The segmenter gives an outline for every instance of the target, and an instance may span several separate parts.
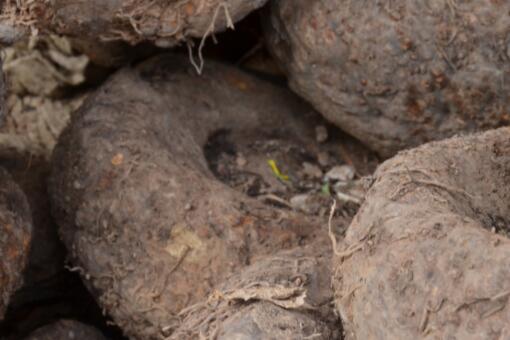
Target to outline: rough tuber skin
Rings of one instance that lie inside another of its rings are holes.
[[[24,273],[23,291],[30,290],[37,296],[40,292],[40,284],[52,278],[64,270],[65,250],[58,236],[57,227],[51,215],[51,211],[47,188],[47,181],[49,174],[50,164],[46,159],[28,154],[23,154],[6,150],[0,150],[0,163],[9,173],[11,177],[24,193],[30,208],[32,224],[32,239],[37,241],[31,243],[28,259]]]
[[[182,309],[201,300],[229,275],[252,262],[254,257],[309,243],[321,232],[322,221],[318,218],[307,218],[296,212],[267,205],[253,198],[248,197],[220,182],[209,169],[203,150],[210,137],[219,131],[228,131],[232,136],[263,135],[291,136],[309,145],[316,143],[313,125],[306,121],[311,109],[288,91],[259,80],[234,68],[208,61],[202,77],[197,75],[186,57],[163,55],[131,68],[122,69],[84,103],[62,135],[54,152],[49,187],[54,214],[61,228],[62,237],[80,271],[103,307],[128,336],[137,339],[157,339],[168,334],[169,325],[173,325]]]
[[[28,21],[22,16],[30,16],[36,27],[43,31],[50,31],[60,34],[91,41],[106,41],[119,40],[134,44],[144,41],[151,41],[161,47],[170,47],[190,38],[199,38],[224,30],[247,15],[252,11],[264,5],[267,0],[159,0],[155,1],[145,0],[54,0],[50,2],[43,0],[37,0],[29,3],[22,3],[21,9],[17,13],[19,22]]]
[[[32,223],[30,209],[25,196],[21,190],[14,182],[8,173],[4,169],[0,167],[0,270],[0,319],[3,318],[11,296],[22,284],[22,278],[23,270],[27,261],[30,245],[32,229]]]
[[[502,128],[479,134],[431,143],[403,152],[381,165],[375,174],[374,181],[361,208],[347,232],[343,248],[336,251],[334,271],[335,300],[349,339],[499,339],[509,338],[510,310],[507,305],[510,294],[510,226],[509,222],[510,172],[510,128]]]
[[[216,33],[235,28],[235,23],[265,4],[268,0],[51,0],[7,0],[0,4],[0,45],[10,45],[35,33],[40,34],[52,33],[65,36],[71,40],[74,49],[88,56],[92,63],[104,67],[117,68],[157,52],[157,47],[168,48],[184,43],[188,45],[191,55],[198,54],[196,63],[200,65],[202,61],[201,53],[203,41],[193,42],[193,38],[205,39]]]
[[[354,136],[385,157],[393,155],[399,150],[448,137],[458,133],[485,130],[510,124],[510,78],[509,47],[510,27],[510,2],[481,0],[467,1],[414,1],[276,0],[271,3],[271,14],[266,17],[267,44],[288,75],[290,86],[333,123]]]
[[[338,326],[339,322],[332,309],[331,268],[331,246],[324,232],[324,238],[308,246],[280,252],[274,255],[257,259],[252,265],[233,275],[217,287],[208,299],[187,308],[187,312],[182,314],[181,323],[170,340],[187,339],[214,338],[223,340],[234,339],[341,339],[342,331]]]

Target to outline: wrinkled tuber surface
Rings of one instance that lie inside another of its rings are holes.
[[[4,314],[12,293],[21,286],[22,280],[22,272],[26,263],[29,251],[32,226],[30,211],[27,201],[23,193],[4,169],[0,167],[0,272],[0,319]]]
[[[61,320],[53,324],[41,327],[28,336],[25,340],[106,340],[106,338],[97,330],[92,327],[76,321],[70,320]]]
[[[50,194],[63,239],[75,259],[75,263],[97,296],[100,302],[126,334],[133,338],[154,339],[167,335],[182,308],[201,300],[230,274],[251,263],[253,257],[311,242],[320,231],[320,218],[306,218],[300,213],[267,205],[234,190],[218,180],[209,169],[203,149],[211,137],[220,131],[226,131],[233,136],[275,136],[292,138],[310,147],[317,144],[313,125],[306,121],[311,109],[289,92],[251,77],[233,68],[207,61],[204,76],[197,76],[186,57],[163,55],[132,68],[126,68],[113,77],[79,109],[60,139],[53,156],[52,174],[50,178]]]
[[[264,5],[267,0],[159,0],[155,1],[145,0],[56,0],[49,2],[44,0],[28,1],[21,1],[21,6],[16,7],[16,4],[8,0],[4,6],[4,12],[11,14],[5,24],[11,23],[15,26],[30,26],[35,20],[37,28],[77,38],[94,41],[102,41],[121,40],[133,44],[145,41],[154,41],[158,46],[165,47],[172,46],[189,38],[207,36],[215,32],[222,31],[244,17],[252,11]]]
[[[208,299],[189,307],[181,314],[182,322],[170,339],[198,339],[202,338],[231,339],[340,339],[342,332],[332,310],[331,267],[331,247],[328,240],[324,239],[305,248],[300,248],[281,252],[275,255],[259,259],[239,273],[235,274],[224,283],[218,286]]]
[[[466,137],[459,137],[440,142],[435,142],[401,153],[385,163],[376,171],[374,181],[361,208],[347,232],[344,247],[336,257],[334,281],[337,307],[343,319],[349,339],[505,339],[509,337],[510,310],[507,305],[510,294],[510,204],[510,127]]]
[[[401,149],[451,136],[459,132],[482,130],[501,126],[510,123],[510,66],[509,59],[510,15],[510,1],[363,1],[277,0],[272,2],[270,19],[266,23],[268,45],[288,74],[290,86],[311,103],[329,120],[386,157]]]

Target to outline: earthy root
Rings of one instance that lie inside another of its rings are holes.
[[[162,47],[170,47],[191,38],[202,38],[223,30],[244,17],[252,11],[264,5],[267,0],[174,0],[170,1],[152,0],[99,0],[81,1],[57,0],[49,2],[41,0],[31,1],[19,1],[7,0],[3,6],[3,19],[0,23],[0,40],[10,41],[20,28],[28,27],[42,31],[48,31],[90,41],[123,41],[134,44],[144,41],[151,41]],[[1,34],[5,30],[4,38]]]
[[[32,230],[32,224],[29,206],[24,195],[5,170],[0,167],[0,272],[0,318],[3,317],[11,296],[13,292],[21,286],[22,280],[22,274],[28,255]]]
[[[344,249],[359,249],[348,257],[336,256],[334,281],[337,307],[351,339],[410,339],[414,338],[501,339],[509,337],[510,310],[507,305],[510,294],[510,222],[509,218],[510,176],[510,128],[502,128],[481,134],[432,143],[402,153],[380,166],[375,175],[375,181],[368,193],[365,202],[349,228],[343,245]]]
[[[308,122],[310,109],[287,91],[265,83],[231,68],[212,63],[206,64],[203,76],[197,76],[186,58],[164,55],[141,64],[135,69],[125,69],[116,75],[82,106],[63,135],[54,153],[50,190],[55,215],[62,228],[62,237],[75,259],[75,265],[98,297],[101,304],[128,335],[135,338],[154,339],[168,335],[167,326],[177,320],[183,308],[199,302],[230,274],[251,263],[253,257],[312,242],[318,234],[326,233],[322,218],[309,218],[285,208],[279,209],[243,195],[217,180],[209,169],[203,150],[210,138],[221,130],[234,137],[286,136],[309,146],[316,145],[314,126]]]
[[[248,268],[230,278],[216,289],[207,300],[189,307],[180,313],[182,323],[169,339],[238,339],[340,339],[341,331],[332,309],[332,299],[330,263],[331,247],[325,241],[308,247],[282,252],[276,255],[260,259]]]
[[[460,132],[470,132],[499,127],[510,123],[510,65],[508,61],[508,39],[510,32],[510,2],[477,0],[473,1],[407,1],[279,0],[272,2],[271,13],[266,23],[268,45],[287,72],[291,87],[310,102],[330,121],[359,139],[384,156],[390,156],[402,149],[451,136]]]

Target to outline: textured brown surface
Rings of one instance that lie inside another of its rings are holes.
[[[322,339],[341,339],[342,331],[332,309],[331,268],[331,247],[328,238],[324,239],[309,246],[281,252],[275,255],[256,260],[252,265],[228,278],[226,282],[219,285],[208,299],[189,308],[187,313],[184,313],[182,323],[170,339],[186,339],[214,338],[223,340],[232,339]]]
[[[347,232],[342,255],[336,256],[334,285],[338,310],[342,316],[349,339],[506,339],[510,337],[509,329],[510,311],[508,304],[510,293],[510,241],[508,237],[510,229],[510,128],[503,128],[482,134],[432,143],[402,153],[380,166],[364,203]]]
[[[175,322],[178,312],[183,308],[202,299],[228,275],[251,262],[254,256],[271,253],[313,240],[323,222],[316,218],[308,219],[297,213],[267,205],[243,195],[217,180],[209,169],[203,151],[210,137],[219,131],[227,131],[234,137],[269,136],[289,137],[311,147],[316,144],[314,126],[305,119],[311,109],[286,90],[265,83],[232,68],[207,61],[203,77],[196,75],[187,58],[163,55],[131,69],[123,69],[86,101],[62,136],[54,153],[50,190],[55,216],[62,228],[62,237],[75,259],[75,263],[95,292],[101,304],[130,337],[147,339],[160,337]]]
[[[384,156],[392,155],[400,149],[451,136],[457,132],[482,130],[510,123],[510,67],[508,50],[510,31],[510,3],[506,1],[466,0],[413,1],[277,0],[272,2],[270,18],[266,23],[268,45],[288,74],[291,87],[311,103],[328,119]]]
[[[43,28],[50,29],[58,33],[80,38],[105,41],[112,40],[122,40],[133,44],[143,41],[153,41],[159,46],[165,47],[174,45],[188,38],[200,37],[224,30],[228,27],[230,19],[232,24],[243,18],[253,10],[262,6],[268,0],[172,0],[168,1],[130,0],[57,0],[50,3],[39,1],[28,5],[32,14]]]
[[[14,291],[19,288],[22,282],[22,273],[28,256],[32,226],[30,211],[29,206],[24,195],[5,170],[0,167],[0,318],[3,317],[11,296]]]
[[[21,189],[25,195],[30,206],[31,218],[33,222],[32,239],[37,241],[31,242],[29,257],[26,268],[24,272],[24,288],[33,289],[37,296],[38,284],[49,279],[58,273],[63,269],[65,253],[64,248],[59,239],[56,225],[51,216],[51,212],[49,198],[47,192],[47,182],[50,167],[49,162],[41,157],[30,155],[22,155],[2,150],[0,146],[0,165],[4,167],[10,173],[13,180]]]
[[[92,327],[73,320],[61,320],[53,324],[42,327],[38,329],[28,336],[25,340],[106,340],[106,338],[97,330]]]

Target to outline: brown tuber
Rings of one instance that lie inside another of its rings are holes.
[[[5,20],[4,26],[8,27],[9,23],[20,26],[35,25],[40,31],[48,31],[88,41],[123,41],[133,44],[145,41],[150,41],[161,47],[170,47],[191,38],[200,38],[226,29],[247,15],[252,11],[264,5],[267,0],[120,0],[88,0],[84,1],[60,0],[47,1],[43,0],[29,1],[20,1],[18,6],[15,1],[7,0],[3,7],[4,12],[10,20]],[[3,40],[9,40],[11,34]]]
[[[54,214],[61,228],[62,237],[73,257],[76,270],[80,271],[103,307],[128,336],[138,339],[157,339],[168,334],[169,325],[174,325],[180,312],[188,306],[200,301],[228,276],[251,263],[253,258],[312,242],[321,231],[321,220],[317,217],[306,218],[300,213],[268,205],[234,190],[215,178],[206,161],[203,150],[210,138],[219,132],[246,138],[286,136],[309,146],[316,145],[314,125],[306,120],[311,109],[288,91],[266,83],[232,68],[207,61],[203,76],[197,76],[186,57],[163,55],[131,68],[122,70],[110,79],[96,94],[89,97],[62,135],[53,155],[52,173],[49,186]]]
[[[314,243],[307,247],[284,251],[277,254],[256,260],[254,264],[235,274],[217,287],[208,299],[189,307],[181,314],[182,322],[170,340],[187,339],[214,338],[219,340],[242,339],[341,339],[341,330],[332,309],[331,269],[331,246],[325,236],[321,241]]]
[[[14,182],[8,173],[2,168],[0,168],[0,319],[3,318],[11,296],[22,284],[22,273],[28,258],[32,228],[32,224],[30,210],[28,203],[22,191]]]
[[[430,143],[399,154],[379,167],[365,201],[347,232],[343,248],[336,251],[334,282],[337,308],[343,320],[348,339],[505,339],[510,337],[510,309],[508,305],[510,294],[510,184],[510,128],[502,128],[481,134]]]
[[[290,86],[334,124],[356,137],[384,156],[390,156],[402,149],[445,138],[461,132],[470,132],[499,127],[510,123],[510,67],[509,59],[510,29],[510,2],[478,0],[468,1],[412,1],[276,0],[271,3],[271,13],[266,23],[268,45],[288,75]]]

